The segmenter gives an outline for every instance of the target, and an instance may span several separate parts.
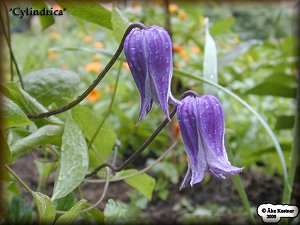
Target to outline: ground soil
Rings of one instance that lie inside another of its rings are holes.
[[[242,207],[242,203],[240,199],[237,191],[231,179],[221,180],[212,178],[206,183],[202,183],[198,184],[192,188],[187,188],[179,192],[179,184],[175,185],[169,184],[170,193],[168,198],[163,201],[155,193],[152,200],[148,205],[142,216],[148,221],[154,224],[175,224],[178,218],[182,216],[182,213],[185,213],[189,210],[184,210],[174,211],[173,208],[175,204],[184,199],[192,205],[204,206],[211,204],[215,204],[229,208],[235,208]],[[248,171],[241,176],[244,185],[251,205],[255,207],[262,203],[272,203],[276,204],[281,202],[282,184],[282,179],[277,175],[270,176],[259,172],[252,172]],[[32,154],[27,154],[15,162],[12,167],[21,178],[34,190],[36,190],[38,174],[35,168]],[[104,209],[106,200],[110,198],[126,202],[129,202],[128,192],[132,190],[130,186],[123,182],[111,183],[105,199],[99,208]],[[84,195],[89,201],[94,202],[101,195],[103,188],[103,184],[89,184],[82,186]],[[296,199],[300,199],[300,193],[296,191],[300,189],[298,176],[294,186],[293,203],[296,203]],[[48,195],[51,195],[54,179],[53,173],[48,182],[46,191]],[[226,223],[233,219],[227,214],[221,221]],[[32,198],[24,192],[24,193],[29,202]]]

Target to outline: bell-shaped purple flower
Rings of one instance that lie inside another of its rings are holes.
[[[205,95],[201,97],[196,97],[188,96],[183,99],[177,109],[177,116],[181,133],[189,159],[187,172],[181,185],[180,189],[184,188],[189,181],[191,186],[202,181],[206,171],[210,172],[213,175],[220,178],[225,178],[224,175],[231,175],[240,173],[244,169],[232,166],[228,159],[224,143],[224,113],[221,105],[219,101],[216,97],[209,95]]]
[[[137,123],[148,114],[152,107],[153,100],[158,104],[159,104],[166,116],[169,117],[168,102],[177,105],[181,103],[173,97],[171,93],[171,80],[173,71],[172,44],[169,34],[163,28],[156,26],[152,26],[147,29],[133,29],[126,38],[124,44],[124,52],[134,79],[141,96],[141,105],[140,112]]]

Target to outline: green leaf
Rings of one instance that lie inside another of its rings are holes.
[[[0,157],[3,157],[3,163],[9,164],[8,163],[12,162],[12,159],[10,150],[5,138],[4,137],[3,132],[2,134],[2,130],[0,130],[0,141],[2,148],[2,156]]]
[[[266,81],[246,91],[245,94],[265,95],[269,95],[281,97],[295,98],[296,96],[297,89],[295,88],[288,87],[282,84],[274,82],[270,82]]]
[[[7,208],[6,214],[5,217],[5,223],[3,224],[31,224],[32,222],[33,215],[33,211],[32,209],[21,196],[15,196],[12,200],[10,205]]]
[[[60,162],[60,166],[57,174],[53,193],[52,200],[61,198],[65,196],[71,192],[81,183],[85,176],[87,172],[88,168],[88,151],[86,141],[84,137],[82,132],[70,115],[66,122],[64,132],[62,138],[62,142]]]
[[[24,86],[26,87],[26,91],[38,101],[44,105],[47,106],[53,103],[60,107],[62,103],[62,99],[68,99],[74,97],[79,86],[79,80],[80,82],[79,75],[76,73],[71,71],[53,68],[46,68],[44,69],[38,70],[31,72],[27,74],[23,77]]]
[[[53,205],[50,198],[48,196],[38,192],[32,192],[33,198],[37,206],[39,218],[39,224],[51,224],[54,222],[56,213],[55,207]]]
[[[90,164],[90,168],[95,168],[108,159],[112,151],[115,142],[116,136],[112,130],[109,124],[105,122],[100,130],[93,143],[95,150],[89,150]],[[101,117],[96,115],[92,110],[83,106],[79,105],[72,109],[73,118],[76,122],[83,132],[86,138],[90,141],[92,138],[98,127],[102,121]]]
[[[3,118],[4,118],[3,128],[7,128],[15,126],[24,126],[30,124],[30,120],[29,120],[24,112],[20,109],[18,105],[11,100],[5,97],[4,97],[3,101],[2,99],[0,110],[1,108],[3,111],[0,116]]]
[[[91,224],[104,224],[104,216],[103,212],[102,212],[96,208],[94,208],[92,209],[87,212],[81,214],[81,215],[86,223]]]
[[[62,198],[58,199],[57,199],[53,201],[55,206],[57,210],[67,211],[69,210],[76,204],[77,200],[76,196],[75,195],[74,191],[70,193]]]
[[[111,13],[112,13],[111,23],[112,21],[113,32],[114,36],[118,42],[121,42],[123,36],[126,30],[130,24],[130,23],[126,17],[120,12],[118,8],[114,7],[113,8]]]
[[[295,116],[289,116],[283,115],[285,116],[281,116],[277,117],[276,126],[275,124],[275,129],[289,129],[293,128],[295,120]]]
[[[112,200],[114,199],[109,199],[104,210],[104,216],[105,224],[124,224],[128,221],[127,214],[128,213],[126,208],[123,207],[120,202],[116,201]]]
[[[57,2],[63,7],[61,8],[66,8],[66,12],[72,15],[86,20],[90,22],[92,22],[109,29],[112,29],[111,16],[111,12],[103,7],[96,1],[95,0],[85,1],[80,2],[80,3],[66,0],[57,0]]]
[[[155,185],[155,179],[145,173],[142,173],[142,174],[128,178],[124,179],[125,182],[139,191],[146,197],[150,200],[152,199],[152,195]],[[117,176],[125,176],[138,172],[137,170],[133,169],[127,169],[129,170],[124,170],[120,172],[117,173]]]
[[[55,23],[54,17],[51,15],[40,15],[39,17],[38,15],[41,25],[42,25],[42,29],[44,30],[50,26],[51,25]],[[48,10],[47,4],[43,1],[39,0],[40,1],[32,1],[32,6],[33,4],[34,9],[41,10]]]
[[[24,153],[25,151],[30,150],[41,145],[47,144],[51,144],[60,145],[61,141],[61,136],[63,132],[63,127],[58,125],[45,125],[26,137],[18,140],[10,146],[10,149],[12,154],[14,158]]]
[[[59,217],[55,224],[56,225],[68,224],[72,224],[82,209],[88,207],[87,202],[85,199],[81,199],[83,200],[78,201],[68,212]]]
[[[2,90],[4,90],[5,95],[13,101],[27,114],[37,114],[49,111],[43,106],[35,99],[26,92],[20,88],[17,84],[12,82],[13,83],[8,83],[7,88],[3,86],[2,85]],[[55,116],[51,116],[50,118],[37,119],[35,120],[35,124],[39,127],[49,124],[62,124],[62,121],[56,117]]]
[[[208,25],[208,20],[207,22],[205,40],[204,56],[203,71],[203,77],[215,83],[218,83],[217,64],[217,51],[215,42],[211,35],[210,36]],[[207,94],[216,95],[217,91],[215,88],[207,84],[203,84],[204,89],[204,93]]]
[[[211,34],[214,36],[220,35],[226,33],[226,32],[230,32],[232,27],[235,23],[236,19],[234,17],[230,17],[225,19],[224,19],[217,22],[213,24],[210,28]]]

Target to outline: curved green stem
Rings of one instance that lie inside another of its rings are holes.
[[[265,129],[272,140],[280,160],[281,165],[283,173],[284,183],[284,187],[288,188],[290,190],[291,188],[288,181],[288,176],[286,164],[284,157],[283,152],[277,139],[275,135],[272,130],[266,122],[253,107],[251,107],[248,103],[238,96],[231,91],[227,89],[216,83],[210,81],[201,77],[195,76],[179,70],[178,69],[174,69],[174,73],[180,76],[191,78],[195,80],[201,81],[214,87],[219,89],[228,94],[243,105],[246,108],[254,115],[255,115],[261,124]]]

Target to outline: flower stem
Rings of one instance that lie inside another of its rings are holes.
[[[4,165],[4,166],[9,173],[25,188],[23,189],[26,189],[31,195],[33,192],[27,184],[13,171],[8,165]]]
[[[241,180],[240,175],[236,174],[238,175],[235,175],[231,176],[231,178],[236,187],[242,202],[245,209],[248,215],[248,216],[253,224],[255,224],[255,220],[253,215],[251,211],[250,203],[248,198],[244,187]],[[235,164],[233,154],[230,148],[227,148],[227,150],[231,163],[232,161],[234,165]]]
[[[98,84],[105,76],[114,64],[122,52],[125,39],[132,29],[136,28],[145,29],[144,25],[140,23],[132,23],[127,29],[124,34],[120,44],[117,50],[111,59],[105,67],[100,73],[90,86],[86,89],[86,91],[75,100],[60,108],[54,110],[39,114],[31,114],[26,116],[30,119],[35,119],[47,117],[61,113],[66,111],[70,109],[80,103],[84,98],[88,96],[88,95]]]

